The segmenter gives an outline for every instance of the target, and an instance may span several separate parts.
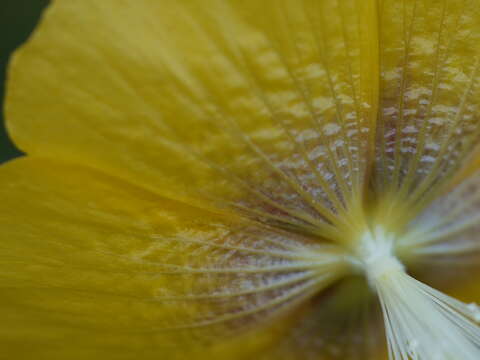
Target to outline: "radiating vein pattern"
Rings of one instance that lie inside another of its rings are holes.
[[[0,308],[8,326],[0,327],[0,338],[33,340],[39,347],[76,346],[78,351],[126,349],[137,358],[196,359],[259,358],[267,348],[266,359],[376,359],[382,353],[378,322],[382,310],[391,360],[427,360],[438,342],[439,359],[458,355],[467,360],[478,358],[480,338],[475,304],[466,305],[413,279],[405,271],[410,264],[447,260],[465,265],[480,258],[476,234],[480,229],[480,176],[476,172],[452,191],[453,172],[467,163],[479,141],[480,11],[478,0],[81,0],[55,0],[31,42],[18,53],[11,69],[6,109],[11,135],[29,156],[0,170],[0,197],[4,212],[0,213]],[[80,334],[82,342],[69,341]],[[136,355],[145,350],[150,356]]]
[[[277,317],[284,313],[288,314],[296,308],[299,302],[308,300],[341,276],[346,270],[342,252],[332,247],[320,247],[301,238],[296,239],[281,233],[272,232],[256,228],[248,229],[232,232],[228,231],[223,235],[216,234],[211,238],[204,238],[197,234],[182,234],[170,239],[160,235],[151,247],[131,256],[134,261],[143,261],[155,269],[154,273],[172,283],[169,287],[160,287],[154,292],[152,300],[167,307],[172,306],[171,318],[167,317],[150,329],[142,330],[148,332],[162,332],[178,330],[194,330],[200,328],[200,334],[208,334],[213,337],[212,331],[205,332],[204,327],[210,327],[219,331],[218,336],[225,336],[231,331],[238,332],[242,328],[266,323],[271,316]],[[182,304],[187,304],[186,312],[179,312],[178,307]],[[149,259],[163,259],[160,262]]]
[[[477,30],[480,18],[477,2],[468,0],[456,1],[395,1],[383,0],[381,10],[381,66],[381,98],[377,142],[377,184],[387,190],[401,189],[401,196],[410,195],[410,203],[417,204],[422,199],[432,197],[432,190],[438,189],[437,184],[450,178],[454,170],[461,166],[479,140],[480,128],[478,119],[479,77],[479,34]]]
[[[458,265],[473,265],[477,263],[480,255],[479,231],[480,227],[480,191],[479,186],[480,176],[477,172],[437,199],[418,216],[409,226],[408,234],[400,241],[400,246],[407,248],[420,259],[429,260],[445,261],[449,259],[456,261]]]
[[[91,170],[74,166],[68,167],[68,175],[60,181],[56,175],[64,165],[39,160],[39,165],[25,165],[33,174],[49,169],[49,176],[33,185],[22,169],[8,169],[25,196],[39,199],[23,213],[13,211],[1,220],[4,227],[23,216],[23,227],[32,234],[19,242],[13,230],[0,245],[0,287],[5,307],[21,319],[25,314],[34,313],[32,328],[47,326],[51,320],[63,331],[73,330],[89,333],[93,328],[123,338],[131,337],[140,341],[151,338],[166,352],[171,340],[176,344],[191,344],[191,352],[203,343],[213,347],[219,341],[232,341],[239,336],[247,336],[250,331],[256,334],[293,316],[306,304],[347,272],[346,254],[337,245],[321,244],[312,237],[264,226],[252,221],[215,214],[162,198]],[[4,190],[1,197],[9,207],[17,201]],[[41,221],[26,221],[35,212],[43,214]],[[50,234],[42,242],[36,241],[38,232]],[[86,193],[77,192],[81,183],[89,187]],[[60,215],[63,225],[58,228],[56,220]],[[33,289],[35,296],[22,296]],[[94,198],[101,189],[103,197]],[[96,342],[93,338],[87,338],[88,343]],[[49,321],[42,314],[50,314]],[[51,339],[45,339],[45,344],[50,344]],[[9,331],[22,331],[12,327]],[[78,208],[89,209],[84,213]]]
[[[352,192],[358,192],[363,181],[365,168],[367,141],[371,128],[360,116],[361,108],[357,94],[359,65],[352,57],[357,41],[354,22],[345,15],[353,4],[349,2],[326,4],[306,1],[301,7],[285,1],[282,6],[271,6],[275,10],[267,22],[240,20],[233,4],[225,4],[220,8],[225,17],[200,9],[212,17],[212,26],[199,25],[194,18],[186,18],[185,23],[195,29],[201,39],[215,55],[211,69],[203,69],[207,78],[200,82],[190,74],[192,64],[183,64],[181,70],[175,69],[169,59],[161,58],[169,71],[175,75],[171,80],[176,92],[195,112],[195,119],[210,129],[209,139],[218,139],[222,144],[222,149],[239,155],[226,158],[219,153],[217,140],[205,144],[204,137],[184,131],[184,124],[164,119],[191,151],[206,157],[208,165],[222,172],[221,177],[228,173],[227,181],[240,189],[243,195],[240,205],[247,215],[280,224],[283,217],[286,227],[316,227],[325,234],[335,237],[329,226],[338,224],[338,214],[344,211],[353,196]],[[219,72],[236,87],[232,95],[225,99],[221,86],[210,81]],[[250,34],[236,41],[239,32]],[[161,111],[168,117],[168,106]],[[325,14],[329,14],[331,21],[325,22]]]
[[[74,57],[87,68],[95,68],[100,80],[108,82],[112,88],[106,93],[79,73],[53,61],[59,54],[46,52],[35,66],[68,82],[80,85],[70,89],[68,119],[63,125],[86,127],[90,143],[110,150],[98,152],[71,139],[66,144],[63,137],[39,144],[37,150],[49,154],[81,154],[91,167],[105,168],[116,175],[127,178],[132,176],[149,189],[197,203],[204,207],[219,207],[236,211],[263,223],[315,234],[341,241],[334,228],[349,214],[350,204],[361,196],[369,160],[366,156],[375,125],[362,114],[371,106],[362,99],[360,70],[362,59],[359,42],[358,1],[264,1],[260,4],[250,1],[240,3],[210,0],[207,7],[195,2],[174,2],[167,11],[159,4],[148,2],[149,14],[128,2],[117,11],[126,20],[124,25],[107,16],[101,24],[103,32],[123,38],[122,47],[114,41],[105,43],[91,27],[87,19],[75,16],[77,5],[65,6],[60,10],[70,14],[75,25],[65,37],[52,39],[52,47],[68,45]],[[54,85],[44,84],[41,93],[53,94],[43,99],[29,96],[28,101],[41,101],[44,107],[55,97]],[[112,126],[103,127],[96,124],[98,110],[109,114]],[[110,12],[109,4],[99,2],[92,5],[96,15],[101,17]],[[74,40],[78,35],[88,39],[90,53]],[[247,15],[269,9],[268,17],[252,17]],[[125,31],[125,25],[135,30],[135,35]],[[136,158],[140,151],[127,151],[129,147],[141,150],[142,155]],[[170,36],[170,27],[175,27],[175,37]],[[76,106],[77,101],[91,106]],[[123,139],[126,134],[136,134],[128,139]]]

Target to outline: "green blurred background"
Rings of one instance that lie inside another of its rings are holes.
[[[9,139],[5,129],[3,113],[3,103],[4,97],[6,69],[10,55],[16,48],[26,40],[36,24],[38,20],[43,8],[48,4],[48,0],[0,0],[0,104],[2,110],[0,114],[0,163],[19,155],[21,154],[14,146]]]

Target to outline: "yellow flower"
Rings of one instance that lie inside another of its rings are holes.
[[[10,68],[6,109],[9,132],[27,156],[0,167],[0,359],[115,359],[258,359],[479,360],[480,352],[479,272],[480,180],[476,146],[480,135],[478,71],[480,39],[480,9],[478,0],[55,0],[29,43],[17,53]]]

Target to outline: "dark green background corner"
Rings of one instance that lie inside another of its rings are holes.
[[[0,114],[0,163],[1,163],[21,154],[14,146],[10,140],[5,130],[3,111],[3,101],[4,97],[6,68],[11,54],[15,49],[27,39],[36,24],[43,9],[48,4],[49,0],[0,0],[0,105],[2,110]]]

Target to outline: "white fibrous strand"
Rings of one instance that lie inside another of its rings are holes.
[[[364,270],[371,286],[378,295],[383,313],[390,360],[450,360],[454,359],[473,360],[480,360],[480,329],[477,324],[480,320],[480,309],[475,303],[466,304],[430,287],[415,279],[406,273],[405,268],[395,256],[394,251],[394,238],[378,227],[373,233],[368,232],[362,239],[360,253]]]

